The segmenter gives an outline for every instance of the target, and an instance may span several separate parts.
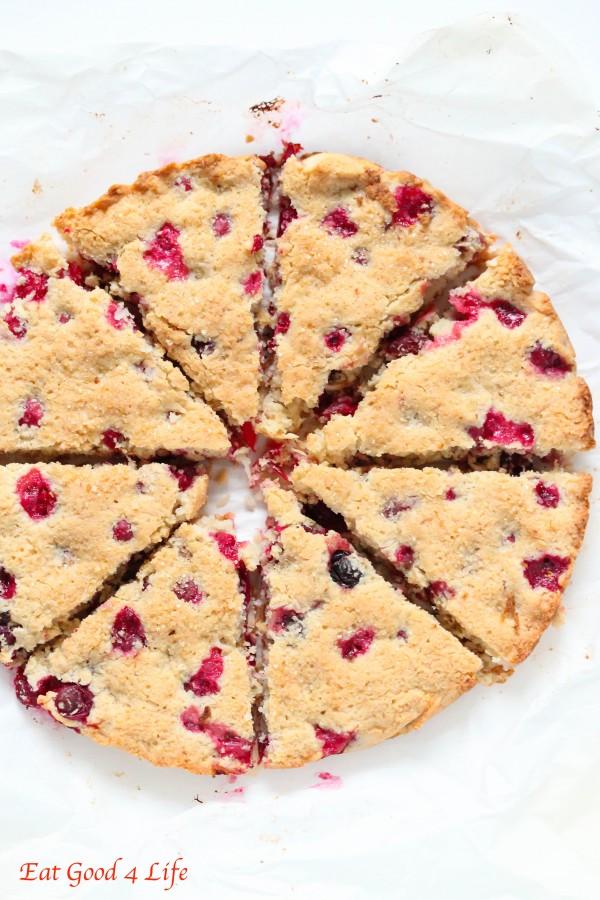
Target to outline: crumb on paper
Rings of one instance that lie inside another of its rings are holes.
[[[249,134],[247,134],[245,138],[245,142],[247,143],[251,143],[254,142],[255,139],[253,135]]]
[[[272,100],[260,102],[251,106],[249,111],[255,116],[260,116],[265,113],[274,112],[280,109],[285,102],[283,98],[277,97]]]
[[[255,511],[257,504],[255,497],[250,494],[246,494],[244,498],[244,502],[245,508],[249,511]]]
[[[220,468],[216,473],[214,479],[216,484],[220,485],[224,485],[228,480],[229,474],[227,468]]]
[[[222,508],[228,505],[230,501],[230,495],[227,493],[217,499],[216,504],[216,508]]]
[[[42,193],[43,189],[40,181],[36,178],[34,181],[32,188],[32,193],[37,195]]]

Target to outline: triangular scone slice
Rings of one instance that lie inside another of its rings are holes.
[[[275,295],[274,345],[276,353],[271,394],[265,403],[260,430],[277,439],[297,430],[306,414],[316,407],[332,374],[350,379],[370,362],[385,334],[404,321],[451,278],[459,276],[488,242],[467,213],[427,183],[406,172],[392,173],[369,161],[333,153],[319,153],[300,159],[291,156],[282,169],[281,190],[292,206],[285,205],[285,230],[278,242],[280,286]]]
[[[201,390],[204,397],[238,425],[258,414],[259,355],[252,310],[262,299],[262,254],[265,214],[261,185],[265,165],[256,157],[233,158],[211,155],[180,164],[173,163],[155,172],[144,173],[130,186],[117,185],[94,203],[81,209],[67,209],[54,223],[74,251],[112,271],[125,292],[138,295],[143,322]]]
[[[34,655],[15,681],[19,698],[28,705],[41,705],[63,724],[73,727],[102,744],[117,747],[161,766],[178,766],[200,774],[245,772],[251,762],[253,743],[251,679],[243,645],[244,593],[238,576],[235,538],[230,522],[210,518],[182,525],[168,543],[143,566],[135,581],[125,586],[87,618],[56,650]]]
[[[423,590],[439,610],[441,619],[484,654],[490,666],[509,670],[527,657],[556,613],[582,541],[588,516],[588,499],[592,478],[586,473],[549,472],[542,475],[530,471],[517,477],[494,471],[462,473],[430,468],[372,469],[366,474],[319,465],[301,464],[292,475],[294,486],[307,496],[316,497],[344,518],[350,531],[363,543],[400,570],[411,585]]]
[[[197,474],[192,466],[177,468],[162,464],[147,464],[136,469],[125,465],[71,466],[58,463],[32,465],[13,464],[0,467],[0,517],[3,523],[0,535],[0,661],[13,665],[27,652],[56,636],[69,618],[77,615],[123,568],[131,558],[165,538],[177,523],[196,516],[205,501],[208,480],[206,475]]]
[[[366,747],[415,728],[473,686],[482,663],[426,612],[407,601],[335,532],[326,532],[304,517],[290,494],[273,488],[265,493],[272,521],[273,542],[266,551],[262,570],[268,598],[266,684],[263,708],[268,735],[265,763],[271,767],[296,767],[334,753]]]
[[[0,309],[0,370],[3,374],[2,401],[0,408],[0,452],[31,452],[39,455],[122,451],[146,458],[163,453],[183,454],[193,458],[226,455],[229,443],[225,426],[211,408],[192,393],[187,379],[137,330],[127,309],[101,289],[86,290],[72,279],[81,280],[78,268],[69,268],[47,235],[12,259],[20,274],[11,302]]]
[[[534,280],[525,265],[508,245],[487,263],[486,271],[476,280],[450,293],[450,301],[463,318],[459,320],[441,319],[436,332],[418,355],[407,355],[389,364],[375,380],[353,416],[334,415],[321,431],[309,437],[308,448],[318,459],[339,463],[355,458],[452,456],[474,450],[489,452],[500,447],[514,452],[544,456],[554,450],[569,453],[594,446],[591,396],[587,384],[576,375],[574,351],[547,295],[532,290]]]

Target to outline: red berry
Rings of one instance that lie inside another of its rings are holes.
[[[395,560],[398,565],[404,567],[411,567],[414,561],[414,549],[407,545],[400,545],[395,552]]]
[[[126,439],[122,433],[114,429],[108,429],[103,432],[101,441],[107,448],[113,452],[118,452],[122,451],[126,444]]]
[[[164,223],[156,233],[144,254],[144,258],[150,267],[159,270],[171,281],[182,281],[188,279],[190,272],[185,263],[179,241],[180,230],[169,223]]]
[[[353,416],[358,408],[358,400],[349,394],[341,394],[335,397],[327,394],[323,394],[320,400],[317,409],[317,416],[321,421],[326,422],[330,420],[333,415]]]
[[[396,210],[392,213],[392,224],[407,227],[416,223],[421,215],[432,213],[433,207],[433,198],[417,186],[407,185],[402,185],[397,188],[394,194],[397,206]]]
[[[275,329],[275,334],[286,334],[289,329],[291,321],[289,313],[283,312],[278,315],[276,326]]]
[[[23,412],[18,422],[19,426],[34,427],[40,427],[40,425],[44,415],[44,407],[36,398],[28,398],[25,402]]]
[[[251,422],[248,421],[243,423],[239,430],[242,441],[244,445],[254,451],[256,447],[257,436],[254,428]]]
[[[9,600],[13,598],[16,592],[16,579],[7,569],[0,565],[0,598],[4,600]]]
[[[238,562],[238,545],[234,535],[227,532],[213,532],[210,536],[215,540],[222,555],[226,558],[236,563]]]
[[[280,633],[301,623],[304,617],[303,614],[291,608],[285,607],[278,607],[271,610],[270,614],[269,625],[270,630],[276,633]]]
[[[281,165],[283,165],[291,156],[295,156],[302,152],[303,148],[300,143],[295,143],[283,141],[283,150],[281,158]]]
[[[483,440],[500,445],[507,445],[515,443],[521,444],[524,448],[530,449],[534,442],[534,432],[532,426],[527,423],[518,423],[508,419],[500,412],[492,408],[488,412],[482,426],[468,429],[469,434],[478,444]]]
[[[385,352],[387,357],[391,359],[397,359],[409,355],[418,355],[421,351],[430,341],[429,337],[422,331],[418,329],[411,329],[405,326],[398,329],[394,329],[390,334],[386,342]]]
[[[231,217],[225,213],[220,213],[212,220],[212,230],[217,237],[221,237],[227,235],[231,229]]]
[[[131,524],[125,519],[120,519],[113,527],[112,531],[114,539],[120,542],[127,542],[133,538],[134,534]]]
[[[178,581],[173,588],[173,591],[178,598],[186,602],[197,605],[204,600],[205,595],[198,585],[191,579]]]
[[[256,253],[263,249],[264,243],[264,239],[262,235],[256,234],[253,239],[251,250],[251,253]]]
[[[450,301],[457,311],[473,321],[477,319],[481,309],[492,309],[502,325],[511,330],[521,325],[526,318],[527,314],[505,299],[496,298],[491,300],[485,300],[476,290],[469,290],[462,294],[451,292],[449,296]]]
[[[183,462],[175,464],[170,464],[168,467],[170,474],[177,480],[180,491],[185,491],[189,489],[198,476],[198,469],[194,463],[188,463]]]
[[[455,490],[451,488],[446,491],[445,495],[445,499],[449,501],[451,501],[455,500],[457,495],[456,496]]]
[[[568,557],[563,558],[550,554],[544,554],[537,558],[528,559],[523,561],[523,565],[524,575],[532,588],[542,588],[552,591],[556,591],[560,590],[559,578],[569,568],[570,560]]]
[[[53,492],[49,483],[38,469],[34,468],[17,480],[16,489],[22,507],[32,520],[40,520],[48,517],[53,511],[57,502],[57,497]]]
[[[219,681],[223,673],[224,667],[222,650],[217,647],[213,647],[210,651],[209,655],[204,659],[196,673],[190,677],[184,685],[185,690],[191,692],[200,697],[219,693],[220,689]]]
[[[23,339],[27,333],[27,322],[15,314],[13,306],[9,310],[3,319],[12,335],[18,339]]]
[[[358,630],[347,637],[341,638],[337,641],[337,645],[341,652],[343,659],[353,659],[358,656],[366,653],[369,649],[375,636],[375,630],[371,627],[365,627]]]
[[[411,498],[400,500],[389,500],[386,504],[382,511],[383,516],[388,519],[395,519],[400,513],[413,508],[415,501]]]
[[[333,352],[339,352],[345,343],[350,334],[348,330],[344,328],[339,328],[330,332],[324,336],[324,340],[327,347]]]
[[[538,341],[530,352],[529,359],[533,367],[540,373],[549,377],[561,377],[571,370],[571,365],[561,355],[551,348],[545,347]]]
[[[337,207],[328,213],[322,220],[321,225],[329,234],[339,236],[343,238],[348,238],[353,236],[358,232],[359,228],[357,224],[350,219],[348,210],[343,207]]]
[[[538,504],[547,508],[553,508],[557,507],[560,499],[559,488],[555,485],[546,483],[540,480],[536,485],[534,491],[535,492]]]
[[[46,298],[48,286],[48,276],[44,274],[39,274],[28,269],[21,271],[19,280],[16,285],[14,294],[17,299],[28,300],[34,302],[42,302]]]
[[[324,728],[318,725],[314,725],[315,736],[321,742],[323,751],[323,757],[343,753],[356,736],[354,732],[336,732],[330,729]]]
[[[250,765],[253,742],[243,738],[227,726],[221,723],[202,720],[200,713],[196,707],[191,706],[181,714],[181,722],[186,729],[195,733],[204,733],[210,738],[218,755],[232,758],[239,762],[245,767]]]
[[[122,304],[111,300],[108,305],[106,314],[106,318],[109,324],[117,330],[121,330],[125,327],[135,327],[134,319],[128,309]]]
[[[284,234],[291,222],[298,218],[297,210],[294,208],[289,198],[285,196],[281,196],[280,201],[279,218],[278,222],[277,235],[278,238]]]
[[[243,283],[244,292],[248,295],[256,295],[261,291],[263,278],[261,271],[256,271],[249,274],[245,279]]]
[[[455,595],[455,591],[443,580],[437,580],[430,583],[429,588],[433,595],[447,600],[448,599]]]
[[[145,632],[142,622],[138,614],[131,608],[126,606],[121,609],[115,617],[111,631],[111,638],[113,650],[117,651],[125,655],[132,654],[147,644]]]

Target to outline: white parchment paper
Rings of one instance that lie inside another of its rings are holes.
[[[595,499],[586,541],[565,599],[566,625],[548,632],[532,656],[506,685],[476,689],[417,732],[364,752],[332,758],[297,771],[252,773],[234,783],[156,768],[33,717],[15,702],[7,672],[0,673],[1,844],[0,893],[4,899],[162,896],[165,884],[141,881],[150,862],[184,858],[189,877],[167,896],[210,898],[408,898],[412,900],[560,900],[599,897],[600,712],[598,510]],[[0,55],[1,280],[8,281],[10,242],[34,238],[64,206],[90,201],[114,181],[130,181],[139,171],[206,152],[264,152],[280,146],[281,137],[300,141],[308,150],[330,149],[369,157],[389,168],[415,170],[469,209],[489,229],[514,242],[559,310],[578,353],[580,370],[596,392],[600,385],[600,174],[599,119],[594,97],[573,60],[534,24],[512,16],[480,17],[424,36],[402,52],[388,46],[329,45],[300,50],[251,52],[225,48],[124,46],[66,56]],[[69,887],[63,867],[79,859],[87,866],[109,866],[117,857],[120,876],[137,865],[139,881]],[[225,487],[245,538],[261,520],[243,507],[244,479],[238,471]],[[28,860],[62,868],[58,882],[19,883],[19,867]],[[279,97],[286,101],[277,115],[253,116],[250,106]],[[316,774],[326,770],[342,778],[328,789]],[[599,454],[591,453],[578,463],[595,471]]]

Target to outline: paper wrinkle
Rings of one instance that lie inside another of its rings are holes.
[[[553,900],[596,897],[600,723],[596,712],[600,685],[600,601],[598,492],[596,488],[586,541],[565,598],[566,625],[549,630],[532,656],[505,685],[475,689],[418,731],[363,752],[327,759],[325,768],[344,782],[339,790],[310,791],[324,762],[289,772],[263,771],[238,779],[234,803],[227,781],[154,768],[119,751],[103,748],[20,707],[11,692],[9,673],[0,673],[4,828],[1,867],[6,897],[133,897],[128,885],[33,885],[17,881],[18,866],[29,858],[60,865],[81,858],[88,865],[108,865],[121,855],[130,865],[185,856],[191,876],[176,896],[222,898],[418,898],[424,900],[531,898]],[[0,157],[4,174],[0,253],[10,254],[9,241],[36,237],[63,207],[91,201],[114,182],[126,182],[170,156],[183,160],[206,152],[263,153],[279,147],[282,130],[258,125],[249,106],[281,96],[302,121],[285,135],[311,150],[330,149],[370,158],[388,168],[413,170],[472,211],[484,227],[513,242],[560,313],[594,393],[600,385],[600,148],[597,109],[587,81],[560,45],[525,18],[482,16],[421,36],[403,53],[384,45],[335,44],[298,50],[253,52],[226,48],[114,46],[98,52],[33,58],[5,52],[0,55]],[[224,486],[246,539],[261,517],[244,506],[245,478],[239,469]],[[579,457],[576,465],[598,471],[598,451]],[[38,178],[42,193],[31,192]]]

